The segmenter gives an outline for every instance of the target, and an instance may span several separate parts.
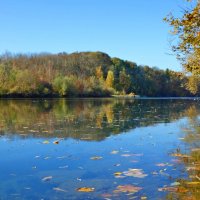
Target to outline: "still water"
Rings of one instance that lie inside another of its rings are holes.
[[[0,150],[1,154],[0,163],[0,200],[22,199],[35,200],[78,199],[82,200],[89,199],[121,199],[153,199],[173,199],[196,200],[200,199],[200,101],[192,99],[155,99],[131,100],[109,99],[98,99],[50,100],[46,99],[40,100],[31,99],[27,100],[0,100]]]

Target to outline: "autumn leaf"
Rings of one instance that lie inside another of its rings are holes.
[[[96,189],[95,188],[87,187],[83,187],[75,189],[79,192],[92,192]]]
[[[143,188],[132,185],[119,185],[115,191],[114,189],[114,193],[122,193],[120,192],[125,193],[135,193],[141,190]]]
[[[99,156],[95,156],[90,158],[92,160],[99,160],[103,158],[104,157]]]
[[[46,140],[41,143],[45,144],[49,144],[49,142],[50,141]]]

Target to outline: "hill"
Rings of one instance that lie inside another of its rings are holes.
[[[25,97],[47,97],[51,96],[68,97],[90,97],[109,96],[113,94],[123,94],[134,93],[143,96],[154,96],[158,97],[179,96],[193,96],[186,88],[187,77],[184,74],[167,69],[168,70],[161,70],[157,68],[152,68],[148,66],[139,66],[133,62],[123,60],[119,58],[112,58],[105,53],[99,52],[78,52],[70,54],[65,53],[51,54],[23,54],[13,55],[8,53],[0,56],[0,96]]]

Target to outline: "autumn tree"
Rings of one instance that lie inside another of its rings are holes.
[[[110,70],[109,69],[106,80],[106,85],[108,88],[112,88],[113,87],[114,79],[114,75],[112,71]]]
[[[100,66],[96,68],[96,77],[101,80],[103,80],[103,74],[102,67]]]
[[[189,75],[191,75],[190,82],[187,87],[193,92],[197,92],[196,88],[196,84],[198,84],[200,80],[199,78],[200,76],[200,21],[200,1],[188,0],[186,0],[191,2],[192,8],[190,9],[185,9],[181,17],[175,17],[171,14],[164,19],[172,27],[172,31],[171,32],[177,39],[173,45],[172,43],[172,50],[176,53],[177,57],[181,62],[184,68]],[[191,78],[195,78],[192,82]]]

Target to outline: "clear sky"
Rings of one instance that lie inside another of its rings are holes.
[[[45,52],[56,53],[64,51],[68,53],[79,51],[100,51],[108,53],[112,57],[118,57],[127,60],[133,61],[137,63],[152,66],[156,66],[162,69],[168,68],[180,71],[181,67],[174,56],[168,54],[171,54],[169,42],[170,37],[168,25],[163,22],[163,18],[170,12],[177,13],[185,4],[184,0],[0,0],[0,53],[7,51],[14,53],[34,53]]]

